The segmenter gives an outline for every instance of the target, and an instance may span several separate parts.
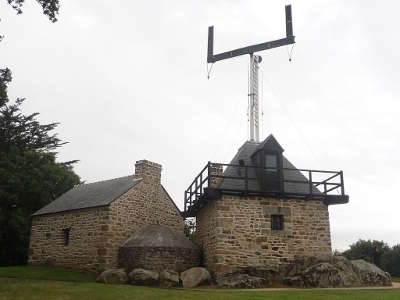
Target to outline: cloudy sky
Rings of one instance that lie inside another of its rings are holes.
[[[45,18],[35,0],[27,0],[23,15],[17,16],[4,0],[0,2],[0,33],[7,35],[0,45],[0,65],[9,67],[13,72],[13,81],[9,89],[12,98],[27,97],[24,108],[27,113],[38,111],[42,122],[60,122],[57,132],[62,139],[69,142],[59,153],[59,161],[80,159],[75,169],[82,179],[89,182],[127,175],[134,172],[134,161],[145,158],[163,164],[163,182],[179,207],[183,208],[183,192],[207,161],[228,162],[247,138],[247,78],[248,56],[215,63],[209,81],[206,75],[207,26],[215,25],[215,51],[219,52],[284,37],[284,1],[168,1],[62,0],[59,21],[53,24]],[[295,41],[292,63],[285,47],[263,52],[261,106],[264,113],[261,132],[263,138],[272,132],[285,149],[285,154],[298,168],[344,170],[346,191],[350,196],[350,204],[329,207],[334,248],[343,249],[359,238],[384,240],[390,244],[400,243],[400,174],[400,108],[398,15],[400,10],[399,1],[304,1],[292,0]]]

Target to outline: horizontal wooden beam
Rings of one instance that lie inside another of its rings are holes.
[[[213,63],[214,62],[235,57],[243,55],[250,54],[261,51],[279,47],[287,45],[294,44],[295,42],[295,37],[294,36],[281,39],[268,42],[262,43],[241,48],[213,55],[208,55],[207,63]]]
[[[253,53],[283,46],[293,44],[295,43],[295,36],[293,35],[292,16],[291,8],[290,4],[285,6],[286,24],[286,38],[281,39],[253,45],[217,54],[214,55],[214,27],[210,26],[208,29],[208,38],[207,61],[209,63],[214,63],[214,62],[239,56]]]

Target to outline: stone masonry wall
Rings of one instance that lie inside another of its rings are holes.
[[[85,271],[96,272],[104,268],[106,263],[103,256],[106,245],[105,232],[108,225],[108,207],[96,208],[73,211],[48,215],[35,216],[32,221],[29,257],[29,264],[44,264],[64,266],[79,270]],[[70,228],[70,236],[68,245],[64,245],[64,238],[63,229]]]
[[[221,199],[211,202],[198,213],[197,222],[198,231],[196,234],[199,242],[203,247],[205,262],[206,266],[214,273],[222,273],[231,272],[242,267],[274,265],[287,263],[297,257],[318,255],[331,253],[331,244],[328,207],[322,201],[294,199],[284,199],[253,197],[243,197],[223,195]],[[284,215],[284,229],[280,231],[271,230],[271,217],[274,213]],[[215,224],[209,219],[214,219]],[[213,226],[214,230],[208,230]]]
[[[203,264],[211,270],[215,269],[215,264],[217,259],[216,252],[216,248],[217,230],[216,226],[217,222],[217,214],[216,201],[211,201],[204,207],[199,211],[196,217],[196,222],[195,243],[199,245],[203,252]]]
[[[110,266],[117,266],[118,256],[118,249],[129,237],[146,226],[153,224],[157,224],[164,225],[183,233],[183,220],[179,212],[171,201],[161,185],[155,186],[148,182],[141,182],[133,189],[119,198],[119,199],[110,205],[110,221],[107,233],[108,246],[107,253],[107,260]]]
[[[34,216],[32,220],[29,261],[32,264],[51,264],[69,267],[78,270],[98,272],[108,268],[117,267],[118,250],[123,242],[138,230],[149,224],[162,224],[183,233],[184,223],[179,211],[161,184],[161,165],[147,161],[138,161],[136,165],[136,178],[143,178],[137,185],[107,206],[99,208],[84,209],[54,214]],[[71,228],[70,232],[69,245],[64,245],[63,228]]]
[[[118,249],[129,237],[147,225],[156,224],[164,225],[183,233],[184,227],[183,218],[171,199],[160,183],[161,173],[161,166],[152,162],[144,161],[139,161],[136,165],[136,177],[142,178],[141,182],[110,205],[110,221],[107,233],[108,246],[107,253],[107,261],[110,266],[117,266],[118,258]]]
[[[119,254],[121,265],[128,273],[135,268],[141,268],[143,269],[160,271],[165,270],[174,270],[178,272],[182,272],[188,269],[199,265],[199,249],[183,248],[157,247],[120,247]]]

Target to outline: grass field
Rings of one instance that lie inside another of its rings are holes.
[[[85,274],[71,272],[61,268],[31,267],[12,267],[10,268],[0,268],[0,300],[20,300],[46,299],[79,300],[83,299],[118,300],[132,299],[137,300],[152,299],[157,300],[166,299],[171,300],[180,299],[201,300],[250,299],[283,300],[291,299],[300,300],[367,300],[400,300],[400,289],[372,290],[342,290],[322,289],[267,291],[260,291],[250,290],[242,291],[218,289],[200,289],[196,290],[152,288],[123,285],[106,285],[89,281],[94,278]]]
[[[0,267],[0,277],[2,277],[28,279],[56,280],[65,281],[73,281],[86,282],[95,281],[95,276],[91,274],[75,272],[59,267],[32,266],[13,266],[11,267]]]

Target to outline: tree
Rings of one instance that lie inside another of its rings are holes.
[[[361,240],[361,239],[351,245],[350,244],[350,249],[342,253],[342,255],[349,259],[363,259],[376,265],[393,276],[400,276],[400,244],[390,247],[382,241],[370,240]]]
[[[194,240],[195,236],[196,228],[196,220],[193,218],[187,218],[189,219],[185,219],[184,224],[184,232],[187,237],[191,240]]]
[[[390,250],[384,253],[382,257],[382,268],[393,276],[395,276],[400,277],[400,244],[393,246]]]
[[[15,104],[9,105],[9,100],[7,94],[7,85],[12,79],[10,70],[6,69],[0,72],[0,265],[7,265],[22,264],[26,262],[29,244],[30,216],[31,214],[80,182],[79,177],[72,171],[72,165],[77,161],[72,161],[61,163],[56,162],[57,149],[64,144],[56,135],[51,133],[59,123],[41,124],[36,120],[38,113],[26,115],[22,113],[21,109],[24,99],[17,99]]]
[[[370,240],[365,240],[360,239],[355,244],[350,245],[350,249],[343,252],[344,256],[349,259],[363,259],[371,263],[375,264],[379,267],[381,267],[381,259],[382,255],[390,249],[388,245],[382,241]]]
[[[43,10],[43,13],[48,16],[48,17],[52,22],[56,22],[57,20],[56,16],[57,16],[59,9],[59,1],[57,0],[36,0],[41,6]],[[21,14],[22,12],[22,8],[25,2],[25,0],[6,0],[10,6],[11,5],[17,12],[17,14]]]
[[[38,112],[26,116],[20,111],[24,99],[17,99],[15,104],[8,105],[7,85],[12,81],[11,72],[7,67],[6,69],[0,69],[0,265],[20,264],[26,262],[29,239],[29,216],[35,211],[72,187],[81,181],[71,168],[74,161],[63,163],[57,163],[55,150],[63,144],[58,138],[56,134],[49,134],[59,123],[54,123],[42,125],[36,119]],[[56,22],[59,9],[59,0],[35,0],[41,5],[43,12],[52,22]],[[16,10],[17,14],[21,14],[25,0],[7,0],[8,4]],[[0,41],[4,38],[0,34]]]
[[[48,17],[50,21],[55,22],[57,21],[57,17],[59,10],[59,0],[36,0],[41,6],[44,14]],[[6,0],[9,5],[16,10],[17,14],[22,14],[23,10],[22,9],[25,2],[25,0]],[[4,37],[5,36],[1,35],[0,34],[0,42]]]
[[[5,69],[0,69],[0,108],[4,106],[8,101],[7,89],[7,85],[10,81],[11,83],[11,71],[7,68]]]

